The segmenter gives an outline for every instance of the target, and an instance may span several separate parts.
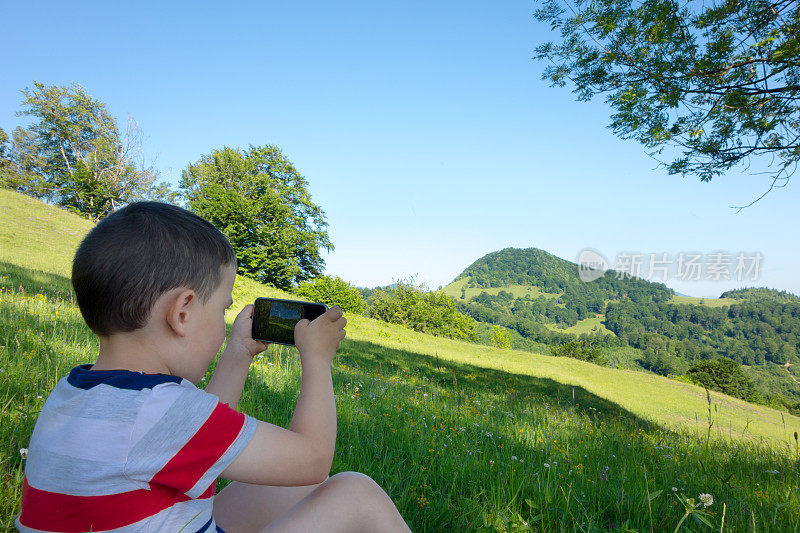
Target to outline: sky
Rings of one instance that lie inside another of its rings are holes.
[[[626,257],[641,257],[642,277],[663,282],[683,294],[709,298],[736,287],[766,286],[800,294],[798,238],[798,183],[791,182],[740,213],[730,207],[749,203],[768,189],[768,178],[735,171],[706,183],[692,177],[671,176],[634,141],[619,139],[608,129],[611,110],[601,99],[579,103],[569,88],[554,88],[540,78],[545,65],[534,58],[536,46],[558,37],[533,17],[535,2],[248,2],[225,3],[191,2],[28,2],[4,0],[0,6],[0,126],[8,132],[28,119],[14,115],[21,107],[21,90],[38,80],[48,85],[80,84],[90,95],[104,102],[121,123],[133,116],[146,136],[143,153],[175,189],[184,167],[217,148],[277,145],[307,180],[313,201],[324,209],[334,251],[325,254],[326,272],[362,287],[380,286],[411,277],[433,289],[446,284],[482,255],[508,247],[539,248],[574,262],[585,248],[601,253],[611,268],[627,266]],[[701,274],[678,277],[676,269],[680,255],[694,255],[707,264]],[[649,271],[651,253],[671,270]],[[744,277],[735,270],[738,255],[751,267]]]

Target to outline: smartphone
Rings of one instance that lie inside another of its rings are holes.
[[[310,302],[260,297],[255,299],[252,324],[252,338],[264,342],[294,346],[294,328],[298,321],[305,318],[311,321],[326,312],[329,307],[325,304]]]

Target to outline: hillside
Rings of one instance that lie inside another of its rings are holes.
[[[483,324],[501,326],[510,330],[514,347],[541,350],[541,345],[551,346],[565,343],[578,336],[606,351],[606,359],[626,368],[641,368],[665,375],[687,374],[700,361],[722,357],[733,360],[742,365],[752,387],[745,387],[735,392],[742,398],[800,413],[800,387],[784,364],[800,361],[800,298],[786,292],[763,288],[751,288],[725,292],[719,299],[703,299],[677,295],[664,285],[636,278],[617,279],[615,271],[608,271],[599,279],[585,283],[579,278],[577,265],[536,248],[522,249],[509,248],[480,257],[442,291],[458,300],[460,310]],[[719,387],[724,393],[735,390]]]
[[[746,531],[754,521],[760,530],[797,530],[800,525],[800,494],[794,431],[800,431],[800,418],[712,392],[710,407],[704,389],[647,373],[617,370],[579,361],[514,350],[506,350],[431,336],[356,315],[348,317],[348,334],[333,364],[339,430],[333,471],[354,470],[367,473],[386,489],[414,531],[541,530],[673,530],[684,513],[672,491],[696,498],[699,492],[714,494],[711,520],[719,527],[722,503],[727,505],[726,531]],[[0,416],[0,528],[8,527],[18,509],[24,460],[19,450],[26,447],[38,412],[51,388],[73,365],[94,361],[98,343],[83,324],[68,288],[71,254],[90,223],[12,192],[0,190],[0,242],[14,244],[0,251],[0,394],[4,407]],[[239,410],[286,428],[299,390],[299,362],[294,349],[273,346],[253,363]],[[226,315],[229,325],[238,310],[258,296],[292,296],[237,276],[232,309]],[[46,234],[30,219],[49,224]]]

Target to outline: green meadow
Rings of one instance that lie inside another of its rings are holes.
[[[332,365],[338,417],[336,454],[331,474],[350,469],[368,474],[387,491],[413,531],[749,531],[800,531],[800,452],[794,433],[800,431],[799,418],[687,384],[642,372],[619,370],[574,360],[515,350],[504,350],[419,333],[356,315],[348,316],[347,335]],[[0,190],[0,459],[0,529],[11,531],[19,506],[27,445],[39,410],[54,384],[78,364],[94,362],[99,344],[83,323],[70,290],[69,273],[72,254],[91,223],[16,193]],[[257,418],[287,427],[299,392],[300,365],[295,349],[271,345],[252,365],[239,408]],[[238,311],[257,296],[295,297],[239,276],[234,287],[234,305],[227,315],[229,326]]]
[[[511,293],[516,298],[532,299],[541,296],[552,299],[558,298],[560,294],[555,294],[542,292],[540,288],[532,285],[510,285],[502,287],[480,288],[482,287],[467,287],[469,280],[466,278],[462,278],[451,283],[441,289],[443,293],[456,299],[461,299],[462,287],[464,291],[465,300],[468,300],[485,292],[491,295],[496,295],[503,291]]]
[[[675,304],[704,305],[710,307],[718,307],[729,306],[738,302],[737,300],[732,298],[705,298],[693,297],[677,295],[673,295],[669,302]]]

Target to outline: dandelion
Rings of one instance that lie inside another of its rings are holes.
[[[672,487],[672,491],[675,492],[679,491],[678,490],[676,487]]]
[[[21,453],[22,458],[25,458],[28,452],[28,449],[26,448],[21,448],[19,451],[20,455]]]
[[[542,465],[546,468],[550,468],[550,464],[549,463],[545,463]]]
[[[713,496],[710,494],[704,494],[704,493],[699,495],[700,500],[706,508],[712,505],[713,503]]]

